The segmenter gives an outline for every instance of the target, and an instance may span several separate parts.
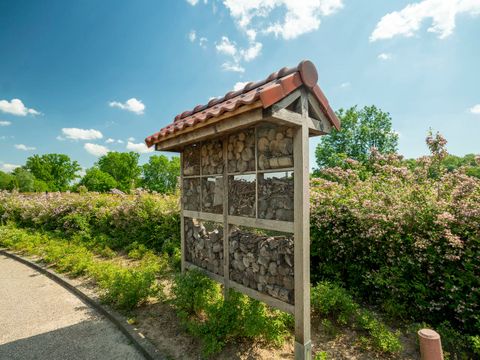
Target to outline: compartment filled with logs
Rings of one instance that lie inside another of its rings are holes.
[[[258,162],[258,169],[263,170],[283,168],[289,168],[293,167],[293,141],[294,129],[291,127],[274,125],[272,124],[265,124],[257,128],[257,140]]]
[[[187,178],[183,180],[182,198],[183,204],[183,208],[186,210],[196,211],[200,211],[200,199],[201,189],[200,178]]]
[[[202,177],[202,211],[211,213],[222,214],[223,212],[223,176],[213,176],[209,177]]]
[[[229,176],[228,183],[228,207],[229,215],[237,216],[256,217],[256,177],[254,173],[249,175],[237,175]]]
[[[229,237],[229,249],[230,279],[240,284],[271,296],[285,302],[292,304],[294,303],[294,245],[293,236],[289,235],[269,236],[256,233],[245,229],[233,228]]]
[[[223,228],[221,224],[209,222],[202,222],[196,219],[188,218],[184,218],[185,240],[185,257],[186,261],[211,272],[223,276],[224,272],[223,249]]]
[[[195,144],[185,147],[183,153],[183,175],[188,176],[196,175],[200,175],[200,149],[199,144]]]
[[[286,221],[294,221],[294,186],[293,171],[288,172],[260,173],[258,175],[258,217],[262,219],[268,219]]]
[[[255,171],[255,128],[250,128],[231,135],[228,138],[227,152],[228,168],[228,172],[232,173],[237,172]]]
[[[223,174],[224,167],[223,150],[223,142],[220,140],[210,140],[202,143],[201,148],[201,157],[202,175],[214,175]]]

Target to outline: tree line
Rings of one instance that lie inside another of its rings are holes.
[[[78,174],[81,168],[77,161],[71,160],[66,154],[56,154],[34,155],[28,158],[25,165],[14,170],[11,174],[0,171],[0,189],[27,192],[62,191],[84,189],[90,191],[107,192],[114,188],[126,192],[139,187],[161,193],[170,193],[175,190],[180,172],[179,157],[168,158],[163,155],[153,155],[145,165],[138,165],[139,154],[132,152],[110,152],[98,159],[94,166],[86,170],[85,176],[80,177]],[[340,108],[337,112],[342,127],[340,131],[333,129],[331,134],[321,138],[315,152],[316,162],[318,167],[313,176],[321,176],[321,169],[335,167],[347,168],[351,159],[366,165],[372,149],[381,154],[397,153],[398,147],[398,134],[392,129],[392,119],[390,114],[372,105],[361,108],[355,106],[345,110]],[[468,154],[462,157],[446,154],[442,161],[442,166],[450,172],[462,167],[468,175],[480,178],[479,156]],[[420,160],[409,159],[405,160],[409,168],[415,168]]]
[[[55,154],[33,155],[27,159],[25,165],[17,168],[10,173],[0,171],[0,190],[17,190],[21,192],[31,192],[78,191],[83,189],[88,191],[107,192],[113,189],[117,189],[127,193],[136,188],[141,188],[162,193],[171,193],[175,191],[180,171],[180,164],[178,156],[170,159],[163,155],[152,155],[147,163],[139,166],[139,154],[134,152],[110,152],[98,159],[94,166],[86,170],[85,175],[80,176],[81,167],[77,161],[71,159],[67,154]]]

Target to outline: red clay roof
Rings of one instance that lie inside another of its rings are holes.
[[[326,117],[336,129],[340,129],[340,122],[331,108],[325,96],[317,83],[318,79],[317,71],[313,63],[307,60],[303,60],[298,66],[291,68],[283,68],[278,71],[271,74],[265,79],[260,81],[247,83],[243,88],[237,91],[230,91],[222,97],[210,100],[206,105],[198,105],[191,110],[182,113],[176,116],[173,123],[163,128],[158,132],[146,138],[145,141],[148,147],[160,142],[174,134],[180,132],[185,129],[219,116],[226,112],[230,112],[235,110],[242,106],[252,104],[259,100],[264,109],[281,100],[302,85],[306,86],[318,101],[323,112]]]

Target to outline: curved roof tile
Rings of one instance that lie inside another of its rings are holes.
[[[222,97],[211,99],[206,105],[197,105],[191,110],[185,111],[175,117],[174,122],[161,129],[160,131],[146,138],[145,141],[148,147],[150,147],[175,133],[204,122],[211,118],[217,117],[226,112],[230,112],[235,110],[242,106],[248,105],[260,100],[264,109],[281,100],[293,91],[302,85],[306,86],[319,102],[323,112],[335,128],[340,129],[340,123],[334,112],[331,108],[326,98],[317,83],[318,79],[317,71],[313,63],[305,59],[295,67],[289,68],[284,67],[278,71],[271,74],[265,79],[260,81],[247,83],[242,89],[235,91],[230,91]]]

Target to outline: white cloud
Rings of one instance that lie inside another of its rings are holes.
[[[237,47],[235,42],[229,40],[229,38],[225,36],[222,36],[222,38],[220,42],[216,44],[216,48],[217,52],[225,55],[234,56],[237,54]]]
[[[191,30],[188,35],[188,37],[191,43],[192,41],[192,43],[195,42],[196,38],[196,32],[195,30]]]
[[[386,61],[386,60],[390,60],[392,58],[392,54],[388,53],[381,53],[378,55],[378,59]]]
[[[127,140],[131,142],[134,142],[135,140],[135,138],[133,137],[129,137]]]
[[[426,31],[437,34],[440,39],[444,39],[453,33],[456,25],[456,16],[462,14],[469,14],[473,16],[480,14],[480,0],[424,0],[416,3],[409,4],[399,11],[394,11],[383,16],[376,26],[370,37],[370,41],[374,41],[392,38],[396,36],[412,37],[419,31],[424,21],[431,20],[431,25]]]
[[[240,52],[244,60],[248,62],[254,59],[260,55],[262,47],[262,44],[258,42],[254,42],[246,49],[242,49]]]
[[[475,105],[469,109],[470,113],[477,115],[480,115],[480,104],[477,104]]]
[[[254,42],[256,38],[257,34],[258,33],[254,30],[252,29],[248,29],[245,31],[248,38],[251,42]]]
[[[4,127],[12,125],[11,124],[11,122],[9,121],[0,121],[0,126]]]
[[[37,149],[35,147],[31,147],[23,144],[16,144],[14,145],[16,149],[24,151],[32,151]]]
[[[27,108],[20,99],[12,99],[11,101],[5,100],[0,100],[0,111],[18,116],[25,116],[29,114],[32,115],[38,115],[41,113],[36,110],[32,108]]]
[[[133,98],[129,99],[124,103],[119,102],[115,101],[110,102],[109,105],[111,107],[117,107],[121,109],[136,113],[138,115],[140,115],[144,113],[145,107],[141,100],[137,100],[136,98]]]
[[[198,0],[186,0],[190,5],[195,6],[198,2]]]
[[[126,149],[132,151],[140,153],[149,153],[154,151],[154,147],[148,148],[145,143],[134,143],[130,141],[129,140],[126,146]]]
[[[231,60],[226,62],[222,65],[222,68],[227,71],[240,72],[244,72],[245,70],[241,64],[242,61],[250,61],[254,59],[260,55],[262,48],[262,44],[259,42],[251,42],[247,48],[239,48],[235,41],[231,41],[227,36],[222,36],[221,41],[216,44],[216,49],[218,53],[231,57]]]
[[[105,143],[110,144],[110,143],[114,143],[115,141],[115,140],[111,138],[107,138],[109,139],[106,139]]]
[[[17,168],[21,166],[21,165],[6,163],[1,163],[0,167],[0,171],[1,170],[5,172],[10,172]]]
[[[124,143],[124,141],[119,139],[118,141],[117,139],[117,143],[122,144]]]
[[[200,37],[199,42],[200,47],[201,47],[205,49],[207,45],[208,39],[205,37]]]
[[[226,71],[238,72],[241,73],[245,72],[245,69],[241,66],[238,64],[230,62],[226,62],[222,64],[222,69]]]
[[[249,82],[238,82],[234,85],[233,90],[236,91],[244,88],[244,86]]]
[[[208,39],[205,37],[200,37],[199,42],[200,48],[201,46],[204,50],[207,46]]]
[[[339,87],[344,88],[348,88],[352,85],[351,84],[350,82],[345,82],[339,85],[341,86]]]
[[[224,4],[239,27],[245,31],[252,30],[268,34],[272,33],[285,39],[293,39],[301,35],[318,29],[322,17],[332,15],[343,7],[343,0],[260,0],[250,1],[224,0]],[[285,14],[282,19],[272,22],[265,20],[271,18],[280,11]]]
[[[78,140],[90,140],[99,139],[103,138],[103,134],[99,131],[94,129],[90,129],[68,128],[62,128],[62,133],[67,139]],[[59,137],[57,137],[58,141],[63,139],[60,135],[60,139]]]
[[[91,154],[98,157],[105,155],[110,151],[108,148],[102,145],[90,143],[85,143],[84,146],[85,150]]]

